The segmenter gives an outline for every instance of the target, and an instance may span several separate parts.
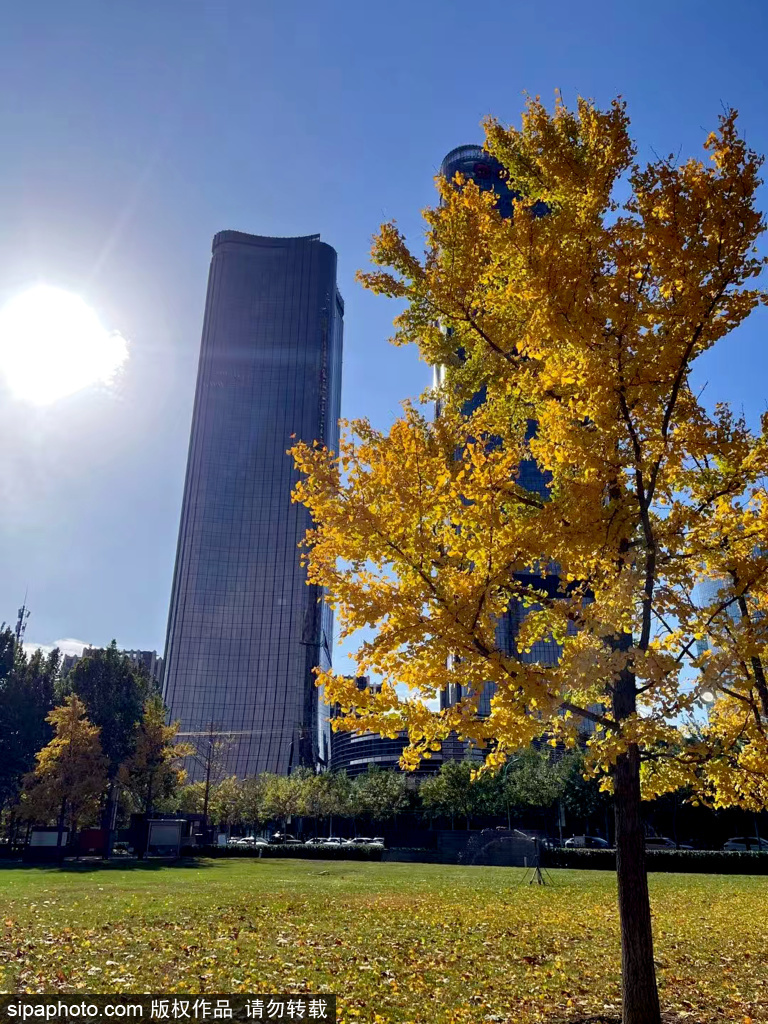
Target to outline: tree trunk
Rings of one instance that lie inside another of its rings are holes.
[[[640,756],[638,746],[631,743],[626,753],[618,756],[614,773],[616,854],[622,953],[623,1024],[660,1024],[660,1010],[654,964],[650,905],[645,860],[645,841],[640,809]]]
[[[106,832],[106,840],[104,850],[103,859],[107,860],[112,856],[114,841],[114,831],[116,822],[117,808],[117,782],[113,779],[109,781],[105,805],[102,817],[101,826]]]
[[[57,839],[57,858],[61,863],[63,860],[64,852],[62,848],[63,842],[63,836],[66,808],[66,799],[63,799],[61,803],[57,824],[58,828]]]
[[[677,830],[677,821],[678,799],[678,794],[676,790],[674,794],[673,815],[673,838],[675,842],[675,848],[679,850],[679,842]]]
[[[146,814],[148,820],[153,812],[153,803],[154,795],[153,791],[154,773],[152,773],[149,777],[146,800]]]

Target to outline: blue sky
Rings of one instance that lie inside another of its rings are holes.
[[[626,98],[641,158],[672,152],[696,156],[723,105],[736,106],[750,145],[768,151],[767,10],[760,2],[664,0],[533,4],[420,0],[382,4],[253,0],[133,0],[125,5],[96,0],[29,0],[7,6],[0,41],[0,123],[4,145],[0,176],[0,302],[41,280],[82,294],[130,343],[130,359],[115,391],[82,393],[40,410],[0,394],[0,619],[12,620],[28,586],[31,613],[26,639],[45,645],[64,637],[162,651],[178,525],[211,238],[224,227],[277,236],[319,232],[339,253],[339,283],[346,302],[343,416],[367,416],[383,427],[398,413],[400,399],[421,392],[430,375],[415,353],[386,344],[394,308],[354,284],[354,271],[366,265],[371,236],[381,221],[394,217],[414,242],[421,232],[419,211],[434,199],[433,177],[446,150],[482,138],[478,123],[486,113],[517,123],[526,91],[550,103],[557,86],[571,104],[579,93],[606,105],[617,93]],[[753,420],[767,407],[768,365],[763,346],[767,315],[760,313],[698,369],[710,401],[730,400]]]

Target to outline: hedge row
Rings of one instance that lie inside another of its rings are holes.
[[[203,847],[184,847],[181,851],[181,856],[201,856],[217,858],[288,858],[334,860],[353,860],[380,861],[382,857],[382,848],[368,845],[353,847],[317,846],[270,844],[271,845],[251,848],[207,846]]]
[[[647,870],[653,872],[679,872],[725,874],[768,874],[768,852],[757,852],[678,850],[647,850],[646,855]],[[608,870],[616,870],[615,850],[557,848],[541,850],[542,864],[548,867]]]
[[[447,858],[436,849],[420,848],[397,847],[383,851],[382,860],[389,862],[428,863],[455,863],[455,858]]]

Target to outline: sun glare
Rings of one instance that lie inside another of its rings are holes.
[[[95,384],[109,385],[127,358],[127,343],[121,335],[106,330],[93,310],[78,296],[51,286],[37,286],[11,299],[0,311],[0,367],[10,389],[17,397],[39,405],[45,405]]]

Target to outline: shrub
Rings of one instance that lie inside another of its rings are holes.
[[[768,874],[768,852],[744,852],[693,850],[647,850],[646,855],[647,871],[725,874]],[[541,850],[542,866],[568,868],[610,870],[616,870],[615,850],[557,848]]]

